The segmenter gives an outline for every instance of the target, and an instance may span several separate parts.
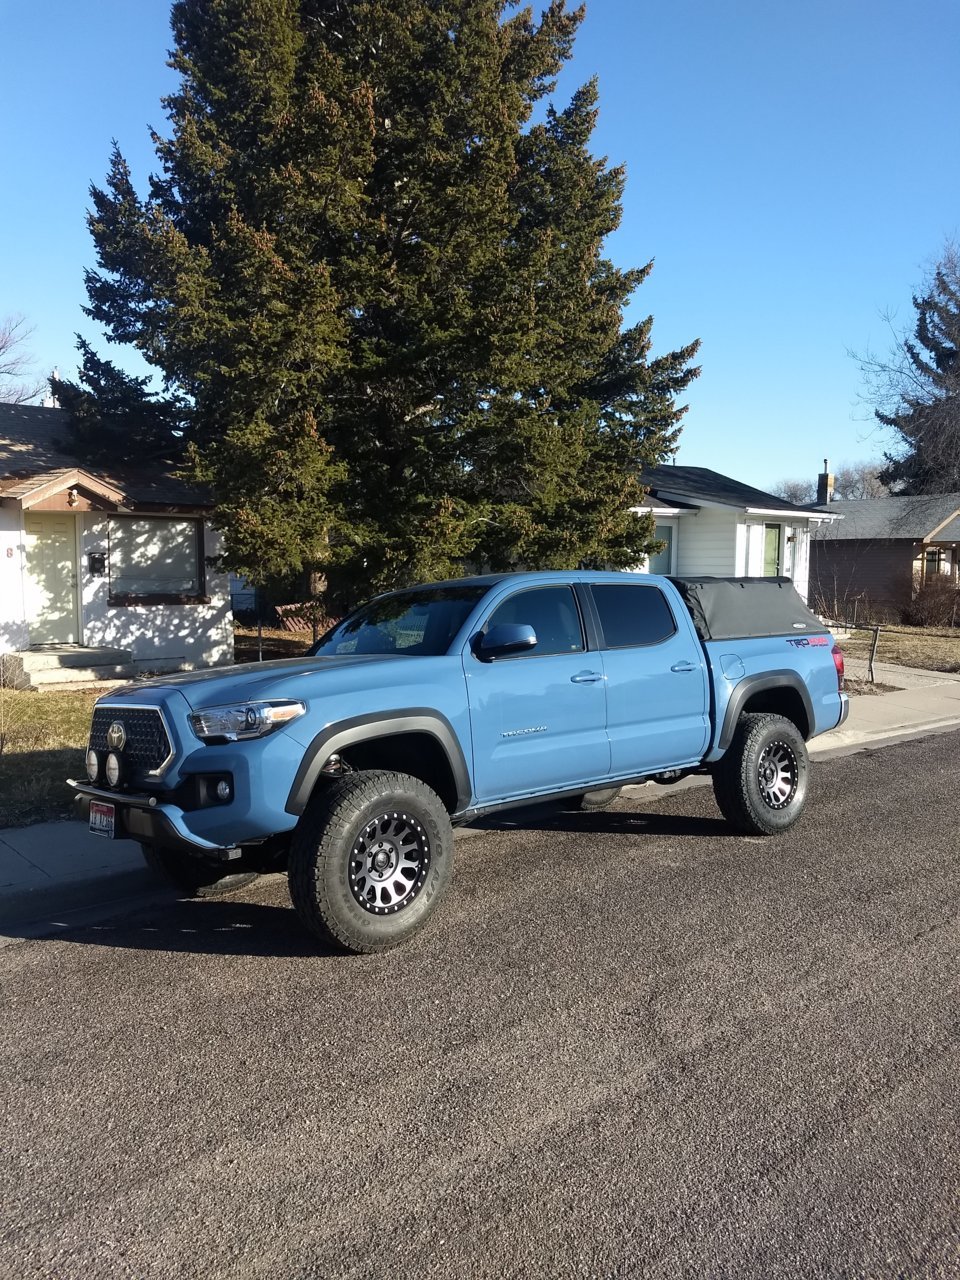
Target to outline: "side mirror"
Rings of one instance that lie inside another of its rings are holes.
[[[474,650],[477,657],[484,661],[488,661],[501,657],[530,650],[537,644],[537,637],[533,627],[527,624],[508,623],[494,626],[485,634],[479,635]]]

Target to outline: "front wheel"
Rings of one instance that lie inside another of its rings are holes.
[[[453,871],[453,835],[449,815],[436,793],[419,779],[399,773],[378,770],[353,773],[323,786],[312,798],[297,827],[289,855],[289,883],[292,902],[303,924],[320,940],[352,953],[367,954],[383,951],[405,942],[423,927],[449,887]]]
[[[749,713],[740,717],[730,748],[713,769],[713,783],[716,800],[723,815],[735,829],[746,834],[764,835],[775,834],[788,829],[799,817],[805,805],[809,773],[809,760],[804,739],[794,723],[775,714]]]

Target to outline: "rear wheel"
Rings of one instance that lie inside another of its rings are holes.
[[[158,847],[148,844],[141,844],[141,851],[148,867],[185,895],[193,897],[213,897],[229,893],[248,885],[258,878],[256,872],[250,871],[233,872],[178,851]]]
[[[714,792],[720,811],[734,828],[746,834],[767,835],[786,830],[798,819],[805,805],[809,772],[809,761],[804,739],[794,724],[785,718],[774,714],[749,713],[741,716],[732,743],[713,771]]]
[[[289,875],[291,899],[302,922],[319,940],[353,953],[376,953],[404,943],[424,926],[449,887],[453,871],[453,835],[449,815],[437,794],[419,779],[399,773],[378,770],[357,772],[327,784],[312,798],[296,830],[290,852]]]

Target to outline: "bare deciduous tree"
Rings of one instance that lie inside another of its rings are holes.
[[[782,479],[771,487],[770,492],[798,506],[807,505],[816,502],[817,487],[815,481],[800,479]]]
[[[887,497],[890,491],[880,478],[881,463],[860,462],[851,464],[843,464],[835,471],[834,498],[840,500],[851,500]]]
[[[880,478],[882,463],[867,462],[845,463],[838,467],[834,475],[834,500],[852,500],[885,497],[889,494],[889,489]],[[817,502],[817,484],[815,478],[780,480],[771,488],[771,492],[797,505],[807,505]]]
[[[32,375],[34,360],[21,348],[33,331],[27,325],[24,317],[15,315],[0,320],[0,401],[16,404],[28,403],[38,398],[43,390],[44,384],[42,380],[38,380]]]

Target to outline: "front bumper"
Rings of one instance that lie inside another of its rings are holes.
[[[113,804],[115,812],[114,838],[127,839],[185,853],[196,858],[216,862],[233,860],[241,855],[237,846],[216,844],[193,833],[185,825],[183,812],[175,806],[163,803],[158,796],[144,793],[114,792],[69,778],[66,783],[74,790],[74,800],[81,818],[88,822],[91,802],[97,800]]]

